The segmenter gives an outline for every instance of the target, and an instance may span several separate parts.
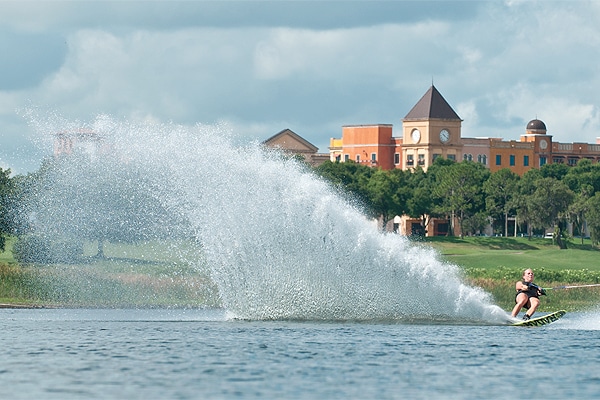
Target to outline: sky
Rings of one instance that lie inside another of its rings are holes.
[[[531,119],[542,119],[554,141],[595,143],[600,133],[600,1],[507,0],[487,1],[346,1],[342,0],[216,1],[56,1],[0,0],[0,167],[19,175],[37,170],[43,158],[52,155],[52,145],[39,146],[38,133],[27,118],[25,110],[37,109],[73,121],[89,122],[102,115],[134,122],[151,121],[189,125],[218,124],[227,126],[240,140],[264,141],[287,127],[327,154],[330,138],[341,138],[342,126],[360,124],[393,124],[394,136],[401,136],[402,120],[433,83],[462,119],[462,137],[497,137],[517,141]]]

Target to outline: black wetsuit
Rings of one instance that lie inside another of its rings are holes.
[[[532,297],[539,298],[538,292],[539,288],[538,286],[531,283],[529,284],[526,282],[522,281],[523,285],[528,285],[528,289],[526,290],[518,290],[515,296],[515,303],[517,303],[516,298],[520,293],[524,293],[530,298]]]

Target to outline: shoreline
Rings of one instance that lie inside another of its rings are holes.
[[[8,309],[13,308],[18,309],[37,308],[47,308],[49,307],[41,306],[34,305],[20,304],[0,303],[0,309]]]

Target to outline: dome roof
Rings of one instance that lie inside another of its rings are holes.
[[[544,131],[544,133],[547,129],[545,124],[542,120],[534,119],[529,122],[526,129],[529,131]]]

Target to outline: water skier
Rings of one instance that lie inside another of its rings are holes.
[[[536,310],[540,303],[539,296],[546,294],[544,289],[538,286],[533,283],[534,274],[531,269],[526,269],[523,273],[522,280],[517,282],[515,286],[517,293],[515,299],[515,306],[512,311],[511,316],[516,317],[521,309],[522,308],[528,309],[522,320],[529,320]]]

